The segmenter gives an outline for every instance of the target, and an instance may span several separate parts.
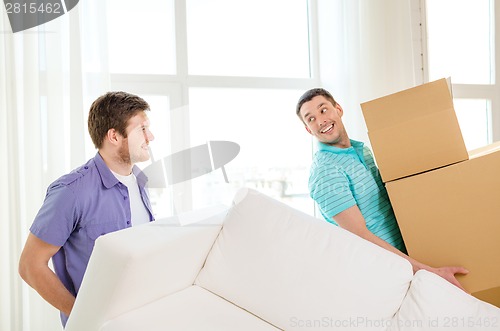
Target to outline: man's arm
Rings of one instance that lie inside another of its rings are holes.
[[[19,261],[19,273],[23,280],[33,288],[48,302],[66,315],[69,316],[73,306],[75,298],[65,287],[53,271],[49,268],[48,263],[49,259],[60,249],[60,247],[49,244],[38,238],[30,232]]]
[[[411,264],[413,268],[413,273],[421,269],[425,269],[438,275],[465,291],[465,290],[455,277],[455,274],[467,274],[468,272],[464,267],[448,267],[434,268],[419,262],[400,251],[382,239],[373,234],[366,226],[366,222],[357,205],[355,205],[334,216],[335,222],[341,227],[359,236],[408,260]]]

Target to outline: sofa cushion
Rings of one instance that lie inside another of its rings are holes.
[[[174,330],[197,331],[201,330],[226,331],[242,330],[255,331],[274,331],[278,329],[210,292],[197,286],[192,286],[184,290],[170,295],[141,307],[107,322],[99,331],[136,331],[140,330],[155,331]]]
[[[338,227],[303,213],[253,190],[244,189],[237,194],[235,201],[224,222],[223,228],[210,253],[204,266],[196,280],[196,284],[205,288],[282,329],[307,329],[317,325],[323,329],[334,328],[356,328],[361,323],[377,321],[370,329],[386,329],[387,324],[379,321],[390,321],[398,309],[408,289],[413,273],[408,261]]]
[[[434,274],[424,270],[420,270],[415,275],[407,295],[399,311],[395,316],[391,326],[390,330],[488,330],[500,330],[500,309],[490,304],[483,302],[460,290],[444,279]]]

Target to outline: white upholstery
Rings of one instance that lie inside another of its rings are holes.
[[[98,239],[66,330],[104,331],[207,330],[298,330],[357,329],[376,330],[459,329],[433,326],[433,318],[445,323],[445,318],[462,318],[468,322],[471,318],[491,324],[487,330],[500,330],[500,310],[465,293],[434,274],[419,272],[413,275],[410,264],[404,259],[339,228],[305,214],[252,190],[243,189],[236,195],[234,205],[226,212],[208,216],[206,212],[192,213],[187,219],[172,218],[106,235]],[[477,321],[471,328],[462,329],[479,330]]]
[[[226,218],[221,233],[196,281],[201,286],[268,321],[282,329],[289,329],[295,321],[320,320],[324,317],[340,321],[359,316],[371,319],[383,319],[389,321],[397,311],[406,293],[413,275],[411,266],[408,261],[350,233],[318,219],[314,218],[254,191],[248,191],[246,198],[232,208]]]
[[[408,293],[392,324],[391,330],[468,330],[500,330],[500,309],[487,303],[480,301],[463,291],[459,290],[453,285],[442,278],[434,274],[424,270],[420,270],[415,274]]]
[[[262,330],[280,330],[221,298],[198,286],[192,286],[134,310],[106,323],[100,330],[105,331],[131,331],[196,330],[231,331],[238,330],[247,331]]]

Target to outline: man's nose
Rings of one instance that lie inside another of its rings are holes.
[[[155,138],[151,131],[148,128],[145,132],[145,137],[148,142],[154,140]]]
[[[150,131],[148,131],[148,140],[151,141],[155,139],[155,138],[152,132]]]

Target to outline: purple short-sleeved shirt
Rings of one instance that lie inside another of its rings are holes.
[[[96,238],[107,233],[131,227],[131,215],[128,189],[112,173],[98,152],[95,157],[82,166],[59,178],[49,186],[44,202],[35,219],[30,230],[35,236],[48,243],[62,248],[52,258],[55,272],[67,289],[75,296],[78,293]],[[135,165],[133,171],[136,177],[142,199],[150,215],[150,221],[154,220],[152,214],[150,203],[145,188],[147,179]],[[68,317],[61,314],[64,326]]]

